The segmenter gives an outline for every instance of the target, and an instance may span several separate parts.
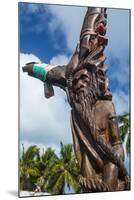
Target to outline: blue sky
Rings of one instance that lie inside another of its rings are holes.
[[[19,14],[20,24],[19,28],[20,38],[20,68],[26,63],[32,61],[36,61],[61,65],[67,63],[76,46],[76,45],[79,40],[79,35],[84,16],[87,8],[85,7],[73,7],[39,4],[19,3]],[[53,146],[57,153],[59,151],[60,141],[64,143],[72,143],[72,138],[70,126],[70,108],[66,101],[66,96],[63,91],[55,87],[55,96],[49,99],[45,99],[43,93],[43,84],[37,80],[27,76],[20,71],[20,85],[21,89],[20,108],[20,142],[26,145],[35,144],[46,147]],[[107,58],[106,63],[108,66],[108,75],[110,84],[110,88],[113,94],[113,100],[115,104],[117,113],[117,115],[129,112],[129,57],[130,53],[129,40],[129,10],[109,9],[107,10],[108,16],[108,27],[107,36],[109,40],[108,46],[107,46],[105,51]]]

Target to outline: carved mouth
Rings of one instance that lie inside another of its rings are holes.
[[[85,93],[85,89],[83,88],[78,88],[76,91],[77,94],[81,93]]]
[[[77,93],[84,93],[84,90],[80,89],[79,89]]]

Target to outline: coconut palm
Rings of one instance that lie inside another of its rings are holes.
[[[22,158],[21,156],[20,163],[20,189],[25,190],[33,190],[33,188],[37,178],[40,176],[39,166],[38,162],[39,164],[40,157],[39,153],[39,149],[38,147],[34,145],[35,146],[30,146],[25,152],[24,147],[23,145],[23,147]]]
[[[48,180],[48,184],[47,188],[50,193],[55,194],[64,194],[65,192],[64,190],[66,184],[68,187],[68,188],[72,187],[74,191],[75,192],[79,192],[80,188],[80,186],[78,182],[79,168],[78,164],[74,156],[74,155],[71,144],[63,145],[62,141],[61,144],[60,158],[56,160],[55,161],[54,165],[52,166],[50,175]]]
[[[120,126],[120,130],[121,138],[124,144],[126,153],[127,153],[127,156],[130,152],[130,132],[131,134],[130,129],[130,116],[129,114],[125,114],[123,115],[118,117],[119,119]]]
[[[71,144],[63,145],[62,141],[61,144],[61,149],[59,158],[58,156],[57,156],[52,148],[48,148],[41,156],[40,153],[39,148],[36,146],[31,146],[25,151],[23,145],[23,152],[20,161],[20,189],[29,191],[33,190],[33,188],[35,184],[39,185],[42,191],[42,192],[46,192],[52,194],[64,194],[65,192],[65,184],[68,188],[72,187],[74,191],[74,192],[78,192],[80,188],[80,186],[78,182],[79,168],[78,164],[75,158]]]
[[[55,163],[58,159],[57,155],[56,155],[54,150],[53,149],[49,147],[42,155],[41,154],[39,168],[40,172],[40,176],[37,180],[37,184],[41,187],[42,191],[44,191],[48,192],[47,185],[48,187],[48,180],[51,176],[51,171],[52,167],[56,164]]]

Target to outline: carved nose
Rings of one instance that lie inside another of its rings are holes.
[[[77,87],[78,90],[84,88],[84,84],[80,79],[79,81]]]

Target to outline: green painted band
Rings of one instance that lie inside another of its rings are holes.
[[[34,65],[32,69],[34,76],[44,82],[46,81],[47,70],[46,72],[45,68]]]

